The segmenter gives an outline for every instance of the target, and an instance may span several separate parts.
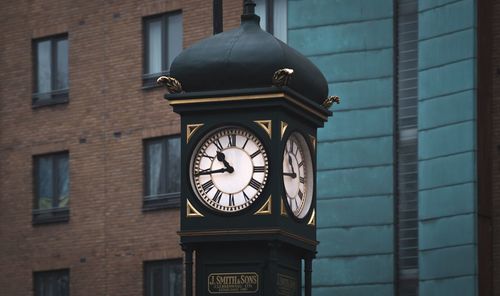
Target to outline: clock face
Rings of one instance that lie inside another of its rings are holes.
[[[266,183],[268,175],[268,160],[266,152],[261,142],[254,134],[243,128],[237,127],[225,127],[217,130],[205,137],[198,145],[191,159],[190,173],[192,186],[199,199],[212,209],[222,212],[238,212],[250,206],[258,198]]]
[[[312,159],[310,150],[304,138],[301,134],[294,132],[288,137],[283,154],[283,182],[288,206],[293,213],[298,218],[304,218],[308,213],[312,203],[314,181]]]

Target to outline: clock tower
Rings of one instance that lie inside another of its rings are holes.
[[[331,114],[328,108],[336,98],[328,97],[328,85],[322,73],[305,57],[260,28],[253,1],[245,0],[241,26],[236,29],[218,34],[197,43],[185,50],[174,60],[169,77],[161,77],[157,80],[169,90],[165,97],[176,112],[181,115],[181,228],[179,233],[182,247],[185,252],[186,276],[186,295],[301,295],[304,284],[306,296],[311,294],[311,264],[316,252],[316,130],[321,127]]]

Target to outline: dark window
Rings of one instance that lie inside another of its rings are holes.
[[[287,41],[287,0],[256,0],[255,13],[261,17],[260,24],[262,28],[272,34],[277,38],[286,43]]]
[[[164,207],[179,206],[180,190],[180,136],[166,137],[144,140],[145,160],[145,188],[144,209],[152,209]]]
[[[182,260],[165,260],[163,261],[158,261],[148,262],[144,263],[145,277],[144,281],[145,285],[145,296],[181,296],[182,294],[183,273],[182,264]]]
[[[395,181],[397,188],[397,235],[398,239],[397,262],[398,295],[405,296],[418,296],[418,168],[418,128],[417,123],[418,107],[418,71],[417,67],[418,61],[418,5],[417,0],[397,0],[397,7],[397,93],[395,105],[396,127],[396,149],[397,153]]]
[[[144,64],[143,83],[145,87],[155,86],[157,78],[162,75],[167,75],[171,64],[175,57],[182,51],[183,45],[183,21],[181,12],[175,12],[152,17],[148,17],[144,19]]]
[[[68,39],[67,35],[59,35],[57,36],[34,40],[33,44],[34,56],[34,93],[32,99],[33,107],[67,102],[69,85],[68,76]]]
[[[35,197],[33,215],[33,222],[36,223],[67,221],[69,217],[68,202],[69,204],[69,161],[68,152],[44,155],[34,157],[34,169]]]
[[[34,274],[34,296],[69,296],[69,270],[59,270],[55,271],[35,272]]]

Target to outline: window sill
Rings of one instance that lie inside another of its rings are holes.
[[[37,93],[32,95],[32,107],[33,109],[41,107],[61,104],[65,104],[69,102],[69,92],[66,88],[65,90],[61,90],[48,93]]]
[[[143,201],[143,206],[142,211],[144,212],[173,208],[179,208],[180,206],[180,196],[177,192],[176,194],[169,194],[156,197],[145,197]]]
[[[68,222],[69,220],[69,208],[65,207],[63,208],[59,208],[39,210],[37,209],[32,211],[32,224],[35,225],[55,223]]]

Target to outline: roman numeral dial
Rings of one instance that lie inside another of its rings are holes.
[[[308,213],[312,203],[314,182],[313,175],[313,171],[311,151],[304,137],[299,132],[295,132],[290,135],[285,144],[283,155],[283,181],[285,192],[286,202],[293,215],[299,218],[304,218]]]
[[[266,151],[261,141],[251,132],[243,128],[230,126],[218,129],[209,134],[199,142],[191,158],[190,169],[190,177],[193,190],[198,198],[207,206],[213,210],[230,213],[240,211],[250,206],[260,196],[267,182],[269,166]]]

